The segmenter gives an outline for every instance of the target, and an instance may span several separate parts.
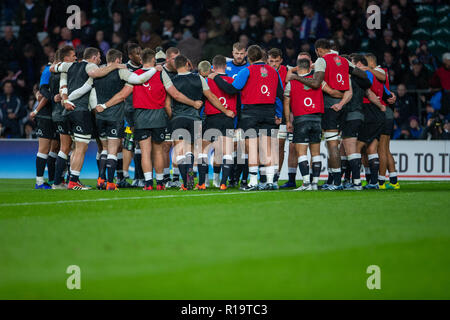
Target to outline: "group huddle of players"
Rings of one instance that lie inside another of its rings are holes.
[[[326,39],[318,39],[314,45],[318,59],[313,63],[309,53],[300,52],[296,66],[283,66],[281,50],[274,48],[266,52],[256,45],[245,48],[238,43],[234,44],[231,59],[218,54],[211,62],[201,61],[196,71],[189,60],[175,47],[163,50],[142,49],[135,43],[127,47],[128,63],[122,64],[122,52],[111,48],[106,55],[106,65],[100,67],[101,55],[97,48],[85,48],[82,59],[77,61],[74,48],[67,46],[56,51],[55,60],[46,67],[42,75],[37,106],[32,115],[37,121],[39,148],[36,159],[36,189],[60,189],[83,190],[92,188],[81,183],[80,174],[89,142],[93,139],[97,140],[98,189],[115,190],[119,188],[138,187],[153,191],[155,177],[157,190],[171,188],[204,190],[209,187],[209,158],[213,157],[214,178],[213,185],[221,190],[239,186],[241,190],[276,190],[284,156],[285,143],[289,142],[288,171],[289,179],[281,188],[296,188],[297,166],[304,182],[297,190],[362,190],[361,165],[365,167],[366,189],[399,189],[394,160],[388,148],[393,127],[393,113],[391,107],[397,97],[389,91],[387,71],[377,66],[375,55],[369,54],[339,55]],[[328,182],[318,186],[322,165],[319,147],[323,136],[328,150]],[[128,181],[128,168],[134,158],[135,175],[132,185]],[[48,183],[43,180],[46,165],[48,169]],[[390,182],[384,180],[388,169]]]

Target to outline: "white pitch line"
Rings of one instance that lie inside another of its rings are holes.
[[[9,203],[0,204],[0,207],[29,206],[32,205],[48,205],[61,204],[87,202],[109,201],[124,200],[129,200],[152,199],[170,198],[193,197],[218,196],[235,195],[239,194],[243,194],[260,193],[265,191],[251,191],[247,192],[240,192],[218,193],[191,194],[177,195],[162,195],[158,196],[136,197],[107,198],[84,199],[78,200],[60,200],[56,201],[34,202]]]

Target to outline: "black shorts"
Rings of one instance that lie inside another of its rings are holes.
[[[136,141],[140,141],[144,140],[148,138],[151,138],[152,142],[160,143],[164,141],[165,141],[166,132],[166,128],[165,127],[163,128],[157,128],[139,129],[135,129],[134,132],[134,138]]]
[[[346,114],[345,110],[341,110],[337,112],[334,110],[330,108],[324,108],[324,113],[322,117],[322,129],[325,130],[341,130],[341,128],[345,120]]]
[[[56,127],[54,122],[50,119],[36,117],[36,135],[38,138],[51,139],[56,139]]]
[[[189,134],[191,143],[194,143],[195,140],[201,137],[201,132],[195,133],[195,121],[202,121],[200,120],[196,120],[184,117],[177,117],[172,119],[170,124],[172,132],[172,140],[188,140],[187,134]]]
[[[114,138],[119,139],[124,138],[125,135],[124,130],[124,121],[111,121],[99,119],[97,119],[96,122],[96,129],[99,136],[99,138]]]
[[[131,109],[130,107],[126,105],[125,108],[125,119],[129,127],[134,127],[134,109],[131,105]]]
[[[203,135],[205,138],[205,133],[207,130],[211,130],[210,133],[215,134],[213,131],[214,129],[219,131],[223,137],[227,135],[232,138],[234,134],[234,119],[229,117],[222,113],[219,114],[211,115],[207,116],[205,121],[203,125]],[[208,139],[207,140],[213,141],[216,139]]]
[[[67,120],[62,120],[64,121],[59,121],[55,122],[55,126],[56,126],[57,133],[65,135],[72,135],[72,133],[70,129],[70,125]]]
[[[358,138],[358,140],[364,142],[368,144],[375,140],[379,140],[381,134],[382,134],[384,127],[384,122],[363,122]]]
[[[258,135],[263,134],[270,136],[272,135],[272,130],[278,129],[278,126],[275,122],[275,108],[261,108],[250,106],[250,107],[242,111],[239,126],[244,132],[244,138],[256,138]]]
[[[394,119],[385,119],[384,123],[384,127],[382,133],[380,134],[385,135],[391,136],[394,130]]]
[[[354,119],[356,120],[352,120],[344,121],[344,122],[342,126],[342,131],[341,136],[344,138],[358,138],[360,132],[362,128],[363,122],[363,120],[359,119]]]
[[[67,122],[69,126],[69,130],[74,134],[75,140],[80,139],[84,142],[88,142],[92,138],[94,131],[92,117],[92,113],[88,111],[76,111],[70,113],[66,116]]]
[[[293,143],[309,144],[312,143],[320,143],[321,141],[322,134],[321,121],[303,121],[295,124],[294,123]]]

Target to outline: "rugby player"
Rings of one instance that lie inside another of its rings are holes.
[[[321,168],[320,143],[322,134],[321,123],[321,118],[324,111],[323,93],[321,88],[313,89],[296,80],[291,80],[287,85],[284,94],[284,115],[287,120],[287,128],[294,133],[293,142],[295,146],[298,157],[298,166],[303,178],[303,185],[294,190],[303,191],[318,190],[318,184]],[[311,70],[310,61],[307,59],[299,59],[297,62],[297,74],[301,77],[313,77]],[[310,168],[307,155],[308,145],[310,151],[311,157],[313,178],[310,184]],[[292,124],[290,117],[291,110],[295,118]]]
[[[183,179],[183,184],[180,189],[185,190],[193,189],[193,165],[194,161],[193,148],[193,144],[199,133],[194,131],[194,121],[201,121],[199,110],[201,105],[197,108],[180,101],[173,101],[172,111],[173,115],[171,122],[171,126],[173,131],[172,135],[175,142],[175,149],[176,161]],[[178,75],[172,79],[174,86],[182,93],[192,100],[199,101],[204,97],[216,108],[224,112],[227,117],[234,118],[235,114],[230,110],[225,109],[217,97],[211,92],[205,78],[190,72],[190,68],[187,57],[180,55],[175,58],[175,64]],[[199,164],[206,160],[205,154],[199,154]]]
[[[89,100],[90,90],[79,98],[71,101],[65,97],[63,100],[64,107],[63,116],[69,121],[69,129],[73,132],[75,144],[75,149],[72,155],[70,171],[70,179],[68,189],[75,190],[86,190],[90,188],[81,184],[79,178],[88,144],[93,134],[93,125],[89,105]],[[118,68],[125,68],[125,65],[119,64],[113,64],[103,68],[99,68],[100,58],[100,51],[95,48],[86,48],[83,54],[83,61],[76,63],[68,63],[64,62],[55,66],[54,69],[57,72],[63,72],[67,73],[67,87],[69,96],[74,91],[82,88],[85,83],[91,78],[99,78]]]
[[[216,108],[208,99],[205,103],[205,109],[206,119],[204,129],[204,136],[214,130],[220,130],[220,137],[215,144],[215,160],[218,155],[222,155],[221,163],[222,175],[220,182],[220,190],[227,190],[227,181],[231,173],[231,169],[233,165],[232,151],[233,147],[234,123],[233,119],[226,115],[225,112],[230,109],[235,115],[236,112],[237,95],[230,95],[219,88],[213,79],[207,79],[208,85],[212,93],[216,95],[224,107],[220,109]],[[220,54],[214,57],[212,62],[214,70],[218,77],[220,77],[229,83],[233,83],[233,78],[226,76],[226,58]],[[201,189],[204,178],[202,176],[202,172],[199,168],[199,186]],[[198,158],[202,160],[201,164],[204,165],[204,156],[208,154],[204,150],[203,157]],[[216,166],[218,161],[214,161]]]
[[[383,131],[381,132],[378,151],[380,161],[379,174],[379,178],[378,178],[380,189],[400,189],[400,185],[398,182],[394,159],[390,150],[390,140],[394,127],[394,117],[392,104],[388,104],[388,108],[386,108],[385,117],[385,125]],[[376,56],[370,53],[365,55],[370,70],[379,81],[384,84],[389,91],[389,77],[388,70],[377,66]],[[389,182],[385,183],[386,170],[389,170]]]
[[[145,183],[144,190],[153,190],[153,167],[155,168],[157,185],[157,190],[164,190],[164,157],[162,144],[165,140],[167,121],[171,114],[170,105],[167,101],[166,90],[173,98],[193,107],[198,108],[202,106],[202,101],[193,101],[181,93],[174,87],[170,78],[160,66],[155,71],[155,52],[147,48],[142,51],[141,56],[143,68],[136,70],[134,75],[142,76],[146,74],[153,75],[146,82],[140,85],[133,85],[129,82],[117,93],[104,104],[96,107],[97,111],[102,112],[102,109],[107,110],[112,107],[114,108],[128,97],[133,92],[133,100],[134,114],[133,118],[135,138],[140,144],[142,152],[142,166],[144,174]]]
[[[281,80],[276,70],[269,66],[263,62],[263,53],[260,47],[256,45],[251,45],[247,51],[247,56],[251,64],[239,72],[232,84],[230,84],[214,73],[209,76],[213,78],[220,89],[229,94],[236,94],[241,91],[242,112],[241,113],[240,128],[244,130],[246,141],[246,147],[249,151],[249,170],[250,182],[243,190],[249,191],[254,190],[258,190],[258,166],[260,162],[258,155],[267,155],[271,154],[271,132],[277,128],[276,119],[276,100],[277,96],[282,102],[283,90]],[[273,187],[273,181],[274,175],[273,166],[266,167],[267,183],[267,189]],[[263,165],[270,164],[270,160],[265,159],[260,163]],[[258,136],[262,137],[262,143],[258,143]]]
[[[248,173],[248,150],[241,150],[245,148],[242,144],[242,131],[239,126],[239,123],[241,111],[241,102],[240,95],[238,95],[236,114],[237,115],[234,120],[235,126],[234,148],[232,154],[234,162],[231,170],[229,187],[234,187],[239,184],[239,180],[242,174],[242,179],[240,183],[240,187],[243,188],[247,185]],[[235,78],[240,70],[249,66],[250,65],[247,61],[247,52],[245,47],[241,43],[237,42],[233,44],[232,51],[232,56],[233,58],[228,61],[225,72],[228,77]],[[217,170],[217,179],[214,180],[214,184],[217,188],[221,185],[219,183],[220,175],[220,167],[215,168],[215,177]],[[236,159],[238,154],[240,155],[240,159]],[[238,153],[238,147],[239,146],[240,150]]]
[[[173,143],[171,135],[172,132],[170,124],[170,121],[168,121],[166,136],[165,142],[163,143],[164,151],[164,161],[165,165],[164,170],[164,176],[165,184],[167,188],[181,188],[180,176],[180,172],[176,161],[172,162],[173,174],[172,180],[170,177],[170,152],[173,147]],[[180,55],[179,49],[175,47],[169,47],[165,52],[166,60],[163,66],[164,70],[171,80],[176,76],[177,76],[177,72],[174,61],[177,56]]]
[[[332,89],[344,92],[350,90],[349,74],[362,78],[367,78],[366,73],[355,67],[351,62],[339,56],[336,52],[331,50],[331,46],[329,41],[325,39],[320,39],[315,42],[315,48],[318,58],[314,64],[315,71],[313,78],[303,78],[293,74],[291,75],[289,80],[295,79],[312,88],[317,89],[321,86],[323,81]],[[329,158],[328,163],[328,167],[330,168],[333,180],[333,184],[328,184],[323,187],[324,190],[342,190],[341,179],[341,168],[339,148],[339,132],[345,113],[343,109],[342,100],[324,93],[324,115],[322,118],[322,127],[327,145]],[[348,101],[352,95],[347,95]]]
[[[358,138],[359,149],[366,147],[367,158],[370,172],[368,184],[364,187],[367,189],[379,189],[378,180],[379,163],[378,148],[378,144],[380,137],[385,125],[385,121],[386,101],[393,103],[395,102],[395,98],[387,88],[380,82],[376,78],[373,73],[369,70],[366,58],[362,55],[354,55],[352,58],[358,68],[365,70],[371,83],[371,91],[373,91],[380,101],[381,105],[377,105],[373,103],[365,97],[363,98],[364,108],[364,124]],[[368,173],[366,169],[366,176]]]
[[[126,82],[133,85],[142,84],[147,81],[155,74],[156,70],[153,68],[144,73],[134,73],[126,69],[117,69],[109,73],[105,77],[94,79],[95,92],[97,101],[96,108],[97,112],[96,117],[96,125],[103,148],[107,150],[107,156],[105,160],[100,162],[100,171],[102,174],[97,183],[97,188],[102,189],[105,182],[104,178],[107,170],[107,181],[106,190],[116,190],[117,186],[114,182],[115,173],[118,162],[117,155],[121,144],[121,140],[124,136],[124,122],[125,112],[123,103],[118,104],[111,108],[106,109],[104,103],[111,99],[115,94],[121,90]],[[106,55],[107,67],[114,63],[117,64],[122,64],[122,52],[115,49],[110,49]]]
[[[36,118],[37,127],[36,132],[38,139],[38,152],[36,156],[36,180],[35,189],[52,189],[51,185],[54,183],[55,165],[57,154],[59,147],[59,143],[57,139],[55,126],[52,120],[52,96],[50,90],[50,79],[51,75],[50,68],[52,60],[50,61],[43,71],[40,81],[39,89],[37,96],[39,102],[37,107],[30,115],[32,119]],[[44,172],[47,164],[48,170],[48,182],[44,182]]]

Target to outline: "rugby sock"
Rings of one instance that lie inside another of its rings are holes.
[[[266,171],[266,167],[263,165],[259,165],[260,178],[260,182],[262,183],[266,183],[267,181]]]
[[[123,162],[123,156],[122,152],[119,152],[117,155],[117,164],[116,168],[117,172],[117,179],[120,181],[124,179]]]
[[[350,177],[351,171],[349,163],[348,158],[347,156],[341,156],[341,173],[344,174],[344,179],[348,181],[350,181]]]
[[[125,170],[124,169],[123,174],[124,179],[129,179],[129,172]]]
[[[180,171],[179,167],[173,167],[173,180],[174,182],[179,181],[180,175]],[[178,160],[177,163],[178,165]]]
[[[378,154],[368,154],[369,167],[371,172],[370,183],[373,184],[377,184],[377,178],[378,178],[377,174],[379,170],[379,159]]]
[[[224,155],[223,157],[222,172],[221,185],[224,184],[226,185],[227,180],[229,176],[231,173],[231,168],[233,164],[233,159],[231,155]]]
[[[335,186],[340,186],[341,184],[342,177],[341,172],[341,168],[332,168],[331,171],[332,171],[331,173],[333,177],[333,182]]]
[[[194,161],[194,156],[192,152],[188,152],[185,154],[186,158],[186,176],[186,178],[190,171],[194,172],[193,171]],[[186,181],[187,183],[187,180]]]
[[[310,182],[310,177],[309,168],[308,159],[306,155],[298,157],[298,166],[300,170],[301,176],[302,174],[303,184],[309,184]]]
[[[295,183],[296,178],[297,168],[295,167],[289,167],[288,170],[288,178],[289,176],[288,181],[290,183]]]
[[[386,179],[386,177],[381,175],[379,175],[378,178],[378,182],[380,186],[384,184]]]
[[[266,170],[267,183],[272,184],[273,184],[274,178],[274,166],[269,166],[265,168]]]
[[[56,160],[58,155],[57,154],[53,152],[49,152],[49,156],[47,160],[48,175],[49,183],[50,184],[54,183],[55,175]]]
[[[322,161],[321,156],[316,156],[312,157],[312,174],[313,178],[312,179],[312,183],[317,184],[318,184],[321,171],[322,167]],[[295,183],[295,180],[294,181]]]
[[[66,169],[67,164],[67,160],[68,156],[64,153],[61,151],[59,151],[58,156],[56,160],[55,171],[55,177],[54,184],[57,185],[61,184],[63,179],[65,169]]]
[[[98,171],[100,171],[100,159],[101,153],[97,151],[96,155],[96,159]]]
[[[245,162],[242,174],[242,181],[243,183],[247,183],[249,174],[249,167],[248,158],[248,154],[245,154]]]
[[[276,165],[272,166],[273,167],[274,175],[273,181],[274,183],[278,183],[279,176],[278,167],[279,166],[274,166]]]
[[[135,172],[134,179],[137,180],[145,178],[143,175],[142,167],[141,162],[142,157],[140,149],[136,149],[135,152],[134,156]]]
[[[164,178],[164,174],[162,173],[156,173],[156,177],[157,185],[162,186],[163,186],[165,182]]]
[[[163,173],[163,177],[164,183],[166,183],[170,181],[170,168],[164,168]]]
[[[106,165],[107,169],[107,175],[108,181],[109,183],[113,183],[114,181],[115,172],[118,164],[118,160],[116,155],[108,154],[107,157]]]
[[[242,153],[241,158],[237,164],[236,162],[236,167],[234,175],[235,175],[235,181],[239,181],[242,173],[243,173],[245,165],[245,161],[246,159],[244,153],[243,155]]]
[[[395,170],[394,172],[390,172],[389,175],[389,180],[391,184],[397,184],[398,180],[397,176],[397,172]]]
[[[179,175],[181,174],[182,179],[185,184],[186,182],[187,173],[186,170],[186,163],[185,165],[186,156],[182,155],[176,157],[176,160],[178,167],[179,174],[177,175],[178,180],[175,180],[175,172],[174,175],[174,181],[178,181],[179,179]],[[176,167],[175,169],[174,167],[174,173],[175,171]]]
[[[107,150],[103,150],[101,153],[100,159],[99,174],[99,178],[104,179],[106,179],[106,168],[107,154]]]
[[[258,176],[257,178],[258,170],[258,166],[249,166],[249,179],[250,177],[249,185],[254,186],[256,186],[258,183]]]
[[[145,186],[148,187],[153,186],[153,176],[152,178],[153,173],[151,172],[145,172],[144,175],[145,182]]]
[[[46,164],[47,162],[48,156],[47,154],[39,153],[38,151],[36,158],[36,184],[41,185],[44,183],[44,177],[43,179]]]
[[[214,165],[213,169],[214,175],[214,181],[219,181],[220,179],[221,166]],[[227,177],[228,180],[229,177],[230,172]],[[231,169],[230,167],[230,171],[231,173]]]
[[[70,170],[70,181],[73,182],[79,182],[79,180],[80,172],[78,171]]]
[[[234,151],[232,154],[233,160],[234,160],[232,165],[231,167],[231,171],[229,176],[230,182],[230,183],[234,183],[236,181],[235,174],[236,170],[237,172],[237,153]]]
[[[207,154],[203,154],[203,153],[198,155],[198,165],[199,181],[199,185],[203,185],[204,184],[206,180],[206,176],[208,173],[208,165],[207,161],[208,159]]]
[[[371,179],[371,171],[370,167],[366,167],[364,168],[365,170],[365,177],[367,182],[370,183]]]
[[[361,154],[357,153],[353,153],[355,154],[351,154],[348,156],[349,166],[351,169],[351,175],[353,179],[353,183],[358,186],[361,185],[360,173],[361,169]]]
[[[328,178],[326,184],[331,185],[329,184],[333,184],[333,180],[334,180],[332,173],[331,168],[328,168]]]

